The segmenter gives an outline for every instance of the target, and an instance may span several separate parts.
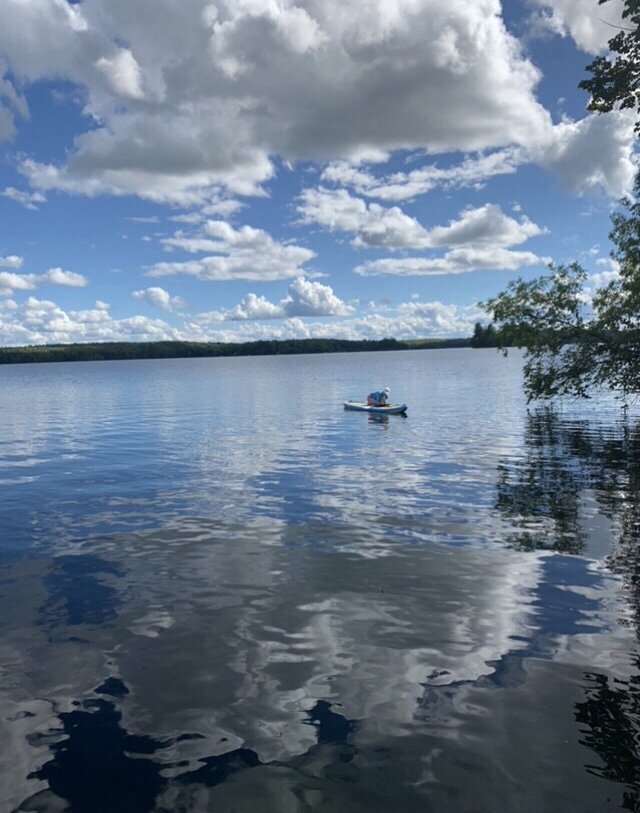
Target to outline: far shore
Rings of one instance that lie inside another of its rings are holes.
[[[0,348],[0,364],[15,364],[53,362],[175,358],[245,356],[302,354],[456,348],[465,348],[475,346],[472,338],[398,340],[390,338],[378,340],[311,339],[267,340],[239,343],[217,343],[174,341],[140,342],[118,342],[59,344]]]

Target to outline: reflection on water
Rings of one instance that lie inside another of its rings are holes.
[[[314,729],[316,741],[305,754],[291,761],[291,765],[265,766],[253,750],[238,748],[200,760],[194,770],[183,770],[174,781],[169,781],[154,756],[177,746],[201,739],[200,735],[184,734],[172,739],[155,740],[150,737],[131,735],[121,727],[122,716],[113,703],[101,698],[80,702],[75,710],[58,715],[60,737],[49,746],[53,757],[34,774],[33,778],[46,781],[48,787],[25,802],[20,810],[59,809],[59,800],[66,800],[72,810],[90,810],[94,813],[111,813],[124,810],[139,813],[151,810],[211,810],[210,803],[219,793],[216,788],[226,782],[223,797],[233,804],[232,810],[255,810],[259,801],[255,798],[250,800],[242,786],[246,783],[261,791],[262,803],[272,795],[273,810],[299,809],[299,802],[327,794],[321,787],[334,781],[353,781],[353,770],[349,764],[353,759],[356,750],[347,742],[355,723],[332,711],[330,704],[320,700],[307,714],[307,724]],[[290,774],[291,788],[282,787],[282,775]]]
[[[636,675],[628,681],[613,681],[606,675],[596,673],[585,675],[585,700],[576,704],[575,717],[584,736],[581,742],[595,752],[600,761],[592,761],[586,766],[589,773],[626,785],[621,804],[621,810],[639,811],[640,807],[640,746],[639,742],[640,720],[640,661],[636,661]]]
[[[639,811],[640,730],[638,425],[606,410],[524,413],[517,358],[505,361],[490,351],[429,351],[389,354],[39,366],[1,370],[0,404],[9,421],[0,434],[0,478],[5,482],[0,510],[0,812],[159,813],[220,810],[241,813],[335,813],[549,811]],[[341,401],[383,379],[411,405],[408,417],[344,413]]]
[[[81,557],[64,555],[56,558],[50,571],[43,579],[43,584],[48,593],[48,599],[39,611],[40,623],[47,627],[52,628],[68,625],[91,624],[104,624],[116,618],[117,593],[114,587],[108,585],[100,577],[121,575],[120,568],[89,554]]]
[[[513,519],[522,530],[513,536],[513,544],[524,549],[548,549],[571,553],[583,553],[588,545],[591,528],[582,522],[585,500],[591,499],[603,517],[615,524],[618,537],[617,555],[638,540],[638,523],[640,496],[640,424],[621,420],[611,423],[599,424],[593,420],[567,420],[549,410],[542,410],[527,417],[524,452],[522,458],[506,459],[501,462],[497,508]]]
[[[501,463],[497,507],[508,515],[520,529],[510,538],[511,545],[524,550],[551,550],[581,554],[593,546],[593,525],[586,522],[585,517],[596,515],[605,520],[607,553],[603,559],[613,572],[620,575],[629,603],[630,617],[627,621],[638,635],[640,623],[640,422],[622,416],[615,422],[600,423],[594,420],[566,420],[550,410],[541,410],[528,417],[525,438],[525,455],[514,461],[506,460]],[[640,811],[640,659],[636,659],[633,671],[626,681],[596,671],[584,673],[585,700],[576,703],[575,717],[584,736],[581,742],[596,753],[602,762],[585,766],[591,774],[626,784],[620,809]]]

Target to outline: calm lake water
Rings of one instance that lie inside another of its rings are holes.
[[[490,349],[391,353],[0,366],[0,811],[96,813],[419,813],[596,813],[640,809],[640,435],[638,423],[607,402],[527,412],[522,393],[520,355],[500,356]],[[408,417],[344,412],[341,402],[387,385],[409,408]]]

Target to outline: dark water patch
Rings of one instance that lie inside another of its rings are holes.
[[[43,583],[50,596],[40,610],[40,623],[47,628],[83,624],[100,625],[108,623],[116,617],[119,600],[116,588],[106,582],[105,577],[119,578],[123,572],[122,568],[93,555],[71,555],[54,558],[51,570],[43,579]]]
[[[19,806],[20,811],[42,811],[60,809],[57,800],[64,801],[64,808],[71,813],[144,813],[164,809],[160,796],[170,796],[172,786],[214,788],[238,773],[263,765],[256,753],[248,748],[238,748],[221,754],[200,759],[198,769],[184,771],[174,780],[167,780],[162,774],[160,766],[152,761],[153,755],[177,743],[197,739],[198,735],[183,734],[173,740],[161,741],[148,736],[130,735],[122,725],[122,714],[113,703],[100,699],[74,703],[78,708],[58,716],[60,727],[31,739],[33,745],[39,748],[48,746],[53,757],[29,777],[46,782],[49,790],[39,792]],[[331,703],[319,700],[307,714],[308,723],[315,728],[318,746],[344,745],[353,729],[353,723],[331,709]],[[312,745],[307,753],[293,760],[289,768],[303,772],[317,758],[316,747]],[[336,751],[336,759],[342,763],[351,761],[354,751]],[[255,809],[261,809],[259,799],[254,799]]]
[[[70,813],[147,813],[153,809],[155,800],[163,784],[158,766],[145,757],[166,746],[150,737],[130,735],[120,727],[121,715],[112,704],[104,700],[85,700],[81,705],[81,709],[58,715],[65,737],[50,747],[54,757],[31,777],[45,781],[54,795],[68,802]],[[32,803],[28,802],[21,806],[22,810],[36,809],[37,797]]]
[[[122,680],[113,677],[109,677],[99,686],[95,690],[96,693],[103,694],[116,698],[123,698],[129,694],[129,690],[123,682]]]

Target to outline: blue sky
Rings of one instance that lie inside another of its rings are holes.
[[[617,273],[608,256],[610,206],[631,187],[633,175],[633,121],[629,113],[588,114],[586,93],[576,88],[593,56],[604,51],[622,10],[619,0],[600,6],[594,0],[400,0],[166,0],[2,0],[0,20],[0,345],[117,340],[246,340],[287,337],[400,338],[469,335],[481,312],[476,303],[499,292],[512,278],[538,276],[549,262],[581,261],[597,286]]]

